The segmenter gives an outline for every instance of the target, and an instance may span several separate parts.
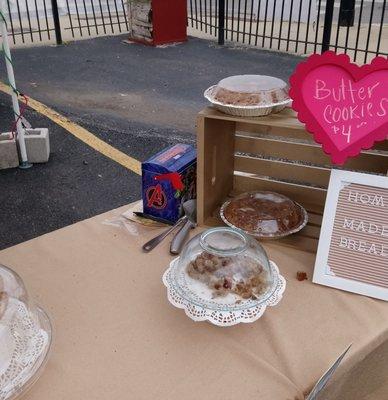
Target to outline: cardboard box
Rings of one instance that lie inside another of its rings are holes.
[[[142,164],[142,187],[143,209],[145,213],[165,220],[171,222],[175,222],[183,215],[182,205],[185,201],[196,198],[196,151],[192,146],[185,144],[178,144],[160,152]]]

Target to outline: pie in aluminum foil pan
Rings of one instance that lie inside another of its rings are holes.
[[[216,85],[210,87],[204,93],[204,97],[213,104],[214,107],[225,113],[238,116],[262,116],[282,110],[291,103],[288,93],[288,87],[287,83],[280,79],[274,77],[261,75],[238,75],[226,78],[222,80]]]
[[[306,211],[302,206],[283,195],[277,193],[265,191],[254,191],[243,194],[225,202],[221,208],[220,215],[223,221],[231,227],[242,231],[257,238],[267,238],[272,239],[281,238],[296,233],[305,227],[308,221],[308,216]]]

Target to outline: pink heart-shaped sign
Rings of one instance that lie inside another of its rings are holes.
[[[362,149],[369,149],[378,141],[388,139],[388,59],[381,57],[374,58],[372,62],[361,67],[351,63],[349,57],[343,54],[337,55],[329,50],[321,55],[315,54],[309,57],[306,62],[299,64],[295,72],[290,79],[290,96],[293,100],[293,108],[298,114],[298,119],[306,125],[306,129],[314,135],[315,141],[321,144],[325,153],[329,154],[333,163],[343,164],[348,157],[358,155]]]

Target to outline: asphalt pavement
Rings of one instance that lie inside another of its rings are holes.
[[[192,38],[187,43],[171,46],[154,48],[136,44],[123,43],[124,37],[114,36],[69,43],[68,45],[24,48],[13,50],[13,57],[18,88],[31,97],[53,108],[121,151],[141,161],[169,145],[180,142],[195,144],[196,114],[207,105],[202,93],[206,88],[229,75],[253,73],[277,76],[286,80],[301,59],[295,56],[243,47],[219,47],[213,42]],[[35,165],[29,170],[12,169],[0,171],[0,249],[7,247],[131,202],[140,197],[140,177],[94,150],[45,117],[29,109],[25,115],[34,127],[49,127],[52,153],[48,164]],[[0,132],[8,131],[12,120],[9,96],[0,92]],[[0,64],[0,78],[5,82],[5,70]]]

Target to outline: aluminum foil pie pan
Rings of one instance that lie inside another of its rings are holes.
[[[222,112],[226,114],[237,116],[246,117],[255,117],[264,116],[282,111],[286,107],[291,104],[292,100],[291,99],[287,99],[277,103],[272,103],[264,105],[258,105],[248,106],[225,104],[220,102],[215,99],[213,93],[217,85],[213,85],[207,89],[204,93],[204,97],[217,109]]]
[[[229,221],[225,214],[225,210],[234,199],[230,199],[223,204],[220,210],[220,214],[221,218],[225,224],[233,228],[243,232],[248,235],[261,239],[279,239],[296,233],[303,229],[307,225],[308,221],[308,215],[306,210],[298,202],[292,201],[297,208],[298,208],[301,215],[301,218],[298,224],[291,229],[283,232],[270,233],[268,232],[261,232],[252,230],[248,230],[238,226]]]

